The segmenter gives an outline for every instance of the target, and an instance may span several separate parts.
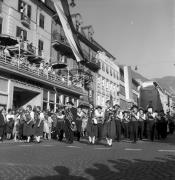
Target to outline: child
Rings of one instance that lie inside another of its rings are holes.
[[[17,140],[18,137],[19,139],[19,133],[20,119],[20,115],[18,111],[17,113],[14,117],[14,122],[13,135],[15,143]]]

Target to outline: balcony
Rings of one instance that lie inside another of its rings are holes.
[[[52,39],[52,45],[55,49],[56,50],[61,52],[62,54],[74,59],[75,59],[75,57],[71,48],[65,36],[59,33],[55,32],[53,32]]]
[[[84,95],[82,88],[76,86],[72,84],[70,80],[69,81],[67,77],[60,76],[49,72],[47,73],[40,69],[35,67],[36,68],[30,68],[32,67],[28,64],[23,63],[23,61],[18,59],[19,58],[11,57],[7,57],[5,54],[1,53],[0,54],[0,72],[13,75],[14,76],[21,77],[35,81],[36,81],[45,85],[49,86],[49,85],[53,87],[53,86],[65,91],[74,93],[75,94],[80,95]]]
[[[30,18],[26,15],[23,13],[21,15],[21,22],[25,27],[30,28]]]
[[[83,52],[85,59],[86,60],[82,62],[84,65],[90,69],[95,72],[99,70],[100,68],[100,61],[96,58],[94,57],[90,58],[90,56],[88,52],[84,49],[83,48]]]

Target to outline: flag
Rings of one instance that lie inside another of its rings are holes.
[[[79,54],[79,50],[75,41],[73,33],[68,20],[65,13],[66,13],[66,12],[62,5],[61,0],[53,0],[54,5],[61,22],[63,29],[65,33],[65,35],[69,43],[72,50],[77,61],[78,62],[79,62],[83,59],[80,53]],[[66,0],[62,1],[64,2]]]

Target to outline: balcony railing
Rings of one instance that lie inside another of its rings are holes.
[[[2,68],[7,67],[9,71],[16,70],[20,72],[18,73],[23,73],[23,74],[31,76],[36,78],[36,77],[40,80],[45,80],[50,83],[50,82],[54,84],[55,85],[60,85],[68,89],[68,90],[72,90],[75,92],[82,93],[82,88],[75,86],[70,80],[69,81],[67,76],[60,76],[56,74],[50,73],[52,72],[47,72],[36,67],[35,68],[31,67],[27,64],[23,62],[23,61],[16,58],[7,57],[5,54],[1,53],[0,54],[0,64]]]
[[[67,46],[70,46],[65,36],[59,33],[53,33],[52,38],[52,42],[58,41],[58,42],[63,44]]]
[[[36,54],[36,47],[33,46],[32,43],[29,43],[26,41],[22,42],[21,42],[20,46],[22,46],[20,47],[24,49],[23,50],[27,51],[33,54]]]
[[[21,23],[25,26],[29,28],[30,26],[30,18],[26,15],[23,13],[21,15]]]
[[[89,67],[89,68],[96,69],[96,70],[100,69],[100,62],[97,58],[93,57],[90,57],[90,55],[84,48],[83,50],[83,54]]]

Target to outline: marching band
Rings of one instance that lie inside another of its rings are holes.
[[[67,143],[71,144],[75,140],[80,141],[82,137],[87,137],[90,144],[100,143],[102,139],[106,139],[106,145],[111,147],[114,140],[119,141],[123,139],[135,143],[139,140],[148,139],[151,141],[154,141],[154,139],[164,139],[167,137],[167,133],[173,133],[174,129],[174,116],[170,115],[167,111],[165,115],[163,110],[159,112],[153,111],[153,107],[148,107],[146,111],[142,107],[138,108],[135,104],[130,109],[122,110],[118,104],[113,105],[109,99],[106,103],[106,108],[104,109],[100,106],[95,107],[91,105],[88,107],[79,106],[75,109],[73,102],[70,101],[66,103],[66,106],[59,107],[55,113],[43,111],[42,112],[40,107],[36,107],[32,108],[29,104],[26,109],[17,110],[16,112],[9,109],[7,114],[3,107],[0,110],[0,138],[1,142],[6,136],[6,139],[10,139],[14,138],[15,141],[19,140],[24,139],[28,142],[34,140],[39,143],[42,136],[46,139],[56,139],[60,141],[65,137]]]

